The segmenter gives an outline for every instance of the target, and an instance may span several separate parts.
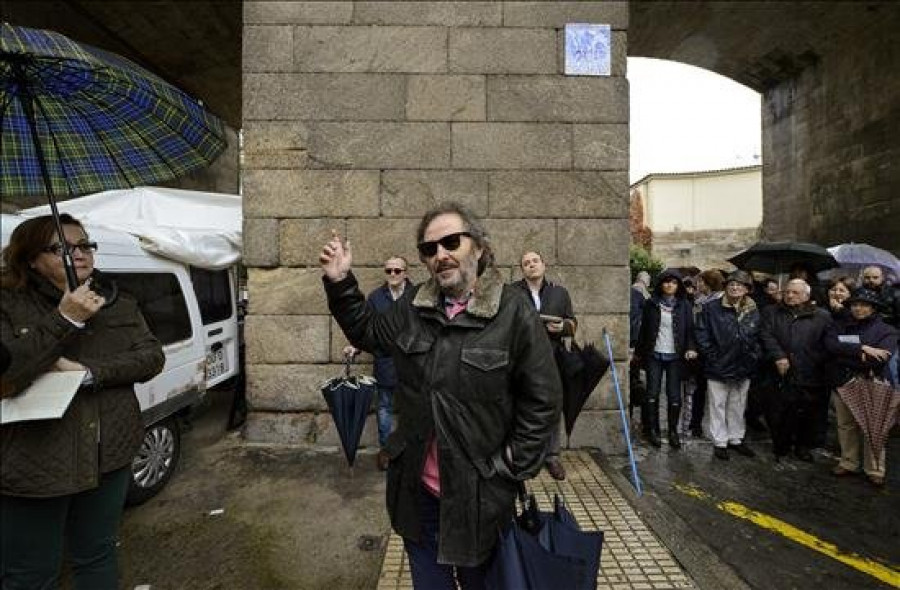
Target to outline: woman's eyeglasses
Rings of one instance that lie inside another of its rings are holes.
[[[70,251],[80,250],[82,254],[88,255],[92,254],[98,250],[98,244],[95,242],[81,242],[77,244],[67,244]],[[42,251],[53,254],[57,256],[61,256],[63,251],[63,247],[61,243],[56,243],[42,249]]]
[[[386,275],[399,275],[405,272],[405,269],[393,268],[385,268],[384,271]]]
[[[463,231],[449,234],[437,240],[420,242],[417,246],[419,253],[424,257],[429,258],[435,256],[438,249],[438,244],[448,251],[456,251],[460,246],[462,236],[471,237],[471,233]]]

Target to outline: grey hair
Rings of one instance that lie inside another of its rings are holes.
[[[792,279],[787,282],[787,286],[793,283],[801,285],[806,296],[811,296],[811,288],[809,284],[805,280],[801,279]]]
[[[470,210],[459,202],[442,202],[424,214],[418,226],[416,234],[416,244],[423,242],[425,231],[432,221],[441,215],[448,214],[456,214],[461,218],[465,227],[471,238],[483,252],[478,262],[477,274],[480,276],[486,268],[494,265],[494,255],[489,236],[481,220]]]

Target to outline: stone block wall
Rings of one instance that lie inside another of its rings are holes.
[[[249,1],[244,3],[243,70],[243,192],[245,200],[245,262],[249,268],[249,315],[247,321],[248,396],[251,411],[246,432],[248,440],[305,445],[335,445],[337,440],[318,389],[326,378],[340,374],[344,337],[328,314],[316,258],[334,228],[353,242],[354,268],[366,292],[383,282],[382,260],[397,253],[411,260],[413,279],[427,278],[415,252],[414,229],[423,212],[436,203],[452,199],[466,204],[487,221],[501,269],[510,280],[519,279],[518,260],[524,249],[541,250],[553,276],[570,290],[581,325],[579,339],[600,342],[603,326],[612,332],[619,361],[627,354],[628,268],[628,88],[625,73],[628,2],[319,2]],[[567,22],[609,23],[613,29],[612,77],[564,77],[563,28]],[[616,404],[607,376],[590,401],[572,443],[621,452]],[[375,444],[374,423],[364,432],[364,444]]]
[[[900,254],[900,136],[900,76],[895,75],[900,58],[900,45],[897,41],[897,18],[884,18],[864,34],[855,36],[852,43],[834,43],[819,59],[796,76],[765,92],[763,106],[763,155],[764,233],[767,239],[797,239],[817,242],[827,246],[845,242],[865,242]]]

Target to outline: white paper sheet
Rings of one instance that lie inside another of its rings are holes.
[[[3,399],[0,403],[0,424],[5,424],[30,420],[57,419],[63,416],[86,375],[86,371],[66,371],[62,372],[48,372],[36,379],[29,388],[14,397]]]

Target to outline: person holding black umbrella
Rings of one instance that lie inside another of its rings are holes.
[[[403,537],[415,588],[425,589],[482,588],[500,529],[512,521],[519,482],[535,476],[542,466],[551,430],[558,428],[562,397],[560,379],[545,328],[536,311],[514,286],[506,285],[494,264],[491,244],[482,222],[461,204],[445,202],[424,214],[416,233],[418,255],[432,276],[380,315],[367,306],[351,269],[351,248],[336,232],[319,254],[329,309],[352,344],[360,349],[390,351],[398,374],[394,396],[398,424],[384,446],[390,458],[387,480],[387,507],[394,530]]]
[[[572,302],[568,292],[565,288],[546,279],[546,265],[541,254],[536,251],[527,251],[521,256],[520,265],[524,278],[513,284],[521,289],[540,315],[554,348],[554,357],[558,358],[561,353],[560,348],[565,346],[562,338],[574,336],[577,328],[577,321],[574,314]],[[555,480],[564,480],[566,476],[565,470],[560,460],[560,436],[559,429],[554,429],[551,434],[545,462],[548,471]]]

